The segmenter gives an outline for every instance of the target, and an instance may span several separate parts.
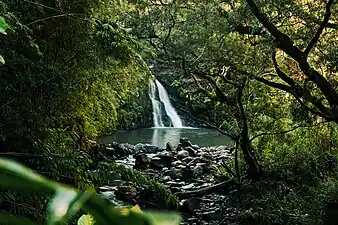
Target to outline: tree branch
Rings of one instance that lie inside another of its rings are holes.
[[[317,31],[315,35],[311,41],[309,43],[306,48],[304,52],[305,58],[307,58],[310,52],[314,46],[315,46],[328,23],[331,15],[331,8],[334,3],[334,0],[329,0],[327,4],[326,5],[326,11],[324,17],[324,18]]]
[[[270,22],[266,15],[261,12],[258,7],[253,0],[246,0],[251,10],[255,16],[263,25],[277,41],[277,46],[287,54],[293,58],[299,64],[300,68],[303,72],[310,80],[316,84],[327,100],[332,108],[338,108],[338,96],[334,88],[330,82],[321,74],[313,68],[310,65],[307,61],[304,53],[297,47],[294,44],[290,37],[278,30],[274,24]],[[330,2],[335,0],[329,0]]]
[[[271,22],[269,20],[266,15],[261,12],[258,7],[254,1],[255,0],[246,0],[251,10],[255,16],[263,25],[270,33],[276,40],[277,42],[278,47],[281,49],[293,58],[296,59],[301,60],[302,58],[303,53],[300,49],[296,47],[290,37],[278,30],[276,26]]]
[[[314,127],[324,123],[332,122],[330,121],[324,121],[319,123],[318,123],[314,125],[299,125],[292,128],[291,129],[277,132],[264,132],[257,135],[256,135],[250,139],[250,143],[251,142],[255,139],[262,136],[273,135],[279,135],[291,132],[297,129],[301,128],[305,128]]]
[[[292,94],[293,90],[293,88],[287,85],[282,84],[270,81],[260,77],[254,77],[252,78],[271,87],[273,87],[287,92]]]
[[[228,104],[230,106],[235,106],[235,102],[230,98],[224,94],[224,93],[217,84],[215,80],[211,77],[207,75],[200,72],[195,72],[198,76],[208,81],[214,88],[216,92],[217,97],[219,100],[219,102]]]
[[[289,77],[280,69],[276,59],[276,52],[275,52],[272,54],[272,58],[273,64],[275,68],[277,74],[281,79],[287,83],[292,87],[295,87],[295,84],[294,80]]]

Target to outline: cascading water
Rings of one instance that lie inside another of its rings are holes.
[[[156,84],[158,89],[159,95],[161,102],[163,102],[166,113],[170,118],[172,123],[175,128],[182,128],[182,122],[176,111],[172,105],[171,103],[167,92],[161,83],[157,80],[155,80]]]
[[[173,127],[178,128],[182,128],[183,126],[182,122],[176,111],[172,105],[171,103],[167,92],[161,83],[157,80],[155,80],[155,84],[152,80],[149,85],[149,94],[152,102],[153,110],[153,114],[154,126],[157,127],[165,127],[162,120],[161,104],[157,99],[156,101],[156,85],[157,86],[158,93],[160,101],[163,103],[166,114],[170,119],[173,126]]]
[[[154,126],[157,127],[164,127],[164,125],[162,121],[161,111],[160,106],[161,103],[157,100],[156,99],[156,87],[155,83],[151,81],[149,84],[149,96],[151,100],[152,104],[153,112],[153,118]]]

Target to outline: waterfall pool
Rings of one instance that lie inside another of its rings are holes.
[[[109,144],[113,142],[126,143],[134,144],[141,143],[146,143],[158,146],[158,147],[165,148],[167,142],[170,142],[174,146],[178,146],[180,138],[186,138],[194,144],[196,144],[202,147],[218,146],[222,145],[229,146],[233,143],[232,142],[229,137],[225,136],[214,130],[203,128],[185,128],[163,127],[159,127],[157,128],[146,128],[127,131],[122,131],[116,132],[109,136],[105,136],[100,138],[100,142],[105,144]]]

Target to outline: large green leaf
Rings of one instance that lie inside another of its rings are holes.
[[[5,61],[2,55],[0,55],[0,64],[5,64]]]
[[[72,204],[76,201],[77,196],[77,192],[74,190],[62,188],[57,191],[54,197],[51,201],[48,208],[49,216],[49,225],[53,225],[60,224],[65,221]]]
[[[48,207],[49,215],[49,224],[51,225],[62,224],[68,220],[68,218],[78,212],[94,193],[90,192],[80,193],[72,189],[61,187],[56,193],[54,197],[51,202],[50,202]]]
[[[9,27],[9,26],[6,22],[2,16],[0,16],[0,33],[4,34],[5,35],[7,34],[6,31]]]
[[[10,160],[0,159],[0,186],[17,190],[23,190],[42,191],[50,193],[54,193],[54,197],[48,205],[49,221],[48,219],[49,225],[57,225],[64,224],[70,216],[82,209],[88,212],[95,220],[99,224],[105,224],[124,225],[128,224],[137,225],[178,225],[180,221],[180,217],[176,214],[151,212],[147,213],[142,212],[138,206],[130,208],[115,208],[101,197],[94,192],[80,192],[74,189],[70,188],[49,180],[33,172],[28,168],[21,165]],[[84,217],[78,222],[87,225],[86,222],[89,222],[87,217]],[[29,222],[21,223],[13,223],[8,224],[16,224],[33,225]],[[6,220],[10,220],[9,216]]]
[[[11,160],[3,159],[0,158],[0,171],[3,171],[0,175],[0,186],[6,188],[15,190],[36,191],[42,191],[48,193],[53,193],[58,190],[59,186],[62,186],[54,182],[50,181],[43,177],[33,172],[28,168]]]

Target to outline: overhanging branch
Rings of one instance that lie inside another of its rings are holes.
[[[331,15],[331,8],[334,3],[334,0],[329,0],[327,4],[326,5],[326,11],[324,17],[324,18],[317,31],[315,35],[311,41],[309,43],[306,48],[304,52],[305,58],[307,58],[310,52],[314,46],[315,46],[324,30],[328,23]]]
[[[325,121],[312,125],[301,125],[303,124],[294,127],[288,130],[281,131],[277,132],[264,132],[257,135],[256,135],[250,139],[250,143],[251,142],[255,139],[262,136],[274,135],[278,135],[285,134],[291,132],[300,128],[308,128],[317,126],[321,124],[330,122],[332,121]]]

